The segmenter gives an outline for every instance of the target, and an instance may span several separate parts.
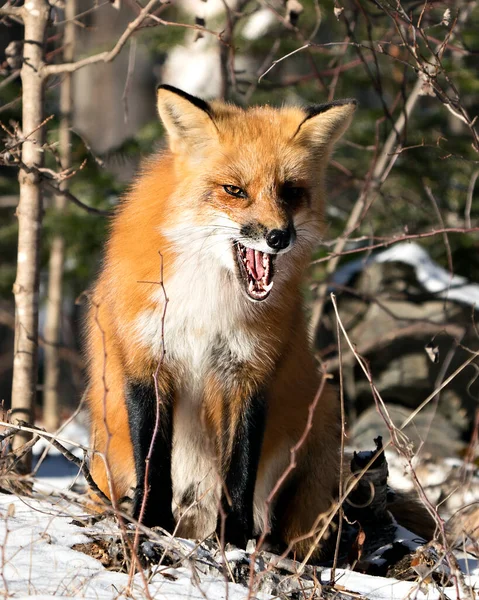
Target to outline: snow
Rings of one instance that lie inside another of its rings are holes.
[[[256,591],[250,596],[246,586],[226,581],[226,576],[206,574],[196,567],[194,558],[180,567],[162,567],[146,574],[147,584],[139,572],[131,580],[128,574],[107,570],[97,559],[72,549],[73,545],[120,535],[114,521],[104,520],[92,525],[80,526],[76,524],[87,516],[75,494],[67,489],[77,476],[78,468],[65,463],[65,459],[54,449],[39,468],[33,498],[0,494],[0,596],[9,599],[35,598],[41,600],[76,598],[91,600],[114,600],[127,597],[140,600],[146,598],[145,584],[153,600],[266,600],[274,596]],[[409,582],[358,573],[342,569],[336,569],[334,591],[347,593],[343,598],[356,594],[372,600],[418,599],[437,600],[444,598],[455,600],[458,596],[454,587],[440,588],[434,583]],[[479,589],[479,561],[465,553],[457,553],[458,561],[465,576],[466,584]],[[78,444],[86,444],[85,428],[72,423],[60,433],[61,440],[71,441],[71,448],[79,456],[83,456]],[[249,558],[251,551],[232,549],[224,553],[230,566]],[[181,548],[185,555],[194,555],[196,544],[190,540],[176,540],[175,548]],[[414,540],[408,531],[397,525],[397,538],[412,546]],[[331,575],[330,568],[318,573],[324,586],[328,585]],[[202,555],[200,547],[195,556],[203,563],[208,562],[208,557]],[[43,443],[36,448],[36,457],[47,446]],[[216,563],[221,564],[223,559],[217,558]],[[455,459],[453,467],[459,467]]]
[[[162,82],[179,88],[193,95],[206,99],[216,98],[221,94],[222,77],[221,72],[220,57],[216,46],[211,44],[213,37],[209,36],[197,39],[193,36],[187,36],[186,40],[184,45],[176,45],[168,52],[168,56],[162,69]],[[255,62],[246,56],[238,56],[235,65],[238,72],[253,74]]]
[[[467,279],[463,277],[451,274],[432,260],[426,251],[422,247],[415,243],[404,242],[395,245],[387,250],[376,255],[375,260],[377,262],[399,261],[414,266],[419,283],[428,291],[439,295],[440,297],[458,301],[463,303],[479,305],[479,285],[468,283]]]
[[[211,46],[208,39],[203,38],[186,45],[176,45],[169,53],[163,69],[162,81],[197,96],[208,98],[218,94],[221,84],[221,77],[219,53],[216,48]]]
[[[388,600],[408,598],[420,600],[434,600],[440,597],[437,591],[427,588],[426,594],[420,591],[417,584],[412,584],[408,582],[365,575],[358,573],[339,569],[337,572],[336,581],[341,587],[341,588],[350,592],[355,592],[370,600]],[[324,574],[327,580],[328,574]]]
[[[405,263],[414,267],[418,282],[428,291],[440,297],[471,305],[479,305],[479,285],[468,281],[464,277],[453,275],[436,263],[420,245],[414,242],[401,242],[386,250],[373,255],[367,259],[359,259],[348,263],[335,272],[334,281],[342,285],[347,284],[354,275],[364,269],[366,265],[375,262],[379,263],[396,261]]]
[[[20,598],[25,597],[42,599],[61,598],[80,598],[100,600],[110,600],[126,597],[130,580],[127,574],[106,570],[98,560],[71,549],[71,545],[89,542],[91,533],[115,533],[114,524],[110,532],[99,525],[83,528],[72,523],[72,519],[85,516],[80,507],[65,500],[23,498],[0,494],[0,547],[5,549],[2,555],[2,576],[0,580],[0,591],[3,586],[7,598]],[[228,598],[232,600],[245,600],[248,596],[247,588],[238,584],[227,583],[222,578],[202,575],[197,582],[191,569],[183,568],[165,568],[150,579],[148,584],[150,596],[155,599],[182,600],[219,600]],[[339,569],[336,573],[336,589],[360,594],[372,600],[411,598],[434,600],[440,598],[439,590],[432,584],[423,586],[425,593],[419,590],[417,584],[413,583],[365,575]],[[479,569],[476,561],[462,559],[463,570],[470,573],[470,584],[479,586]],[[137,573],[131,583],[131,598],[145,598],[144,584],[141,575]],[[234,550],[227,553],[227,559],[233,561],[244,557],[244,552]],[[327,570],[320,575],[323,582],[329,581],[331,571]],[[256,593],[251,598],[265,599],[273,597],[266,594]],[[456,597],[452,588],[444,590],[451,599]],[[402,537],[409,537],[407,531]]]
[[[242,33],[245,39],[250,40],[255,40],[265,36],[277,20],[277,18],[272,11],[267,8],[262,8],[249,17],[249,18],[246,22]]]
[[[106,570],[99,561],[80,552],[70,549],[73,544],[90,542],[88,535],[94,528],[83,528],[71,523],[72,518],[85,516],[81,509],[65,501],[55,502],[48,499],[36,500],[0,494],[0,547],[6,548],[2,557],[2,575],[0,579],[0,588],[7,592],[6,597],[19,598],[23,596],[42,598],[80,598],[100,600],[107,600],[125,597],[129,582],[129,575]],[[231,600],[244,600],[248,595],[245,587],[208,576],[203,576],[198,584],[187,568],[165,569],[152,577],[148,583],[150,595],[156,599],[220,600],[227,597]],[[131,598],[146,598],[141,574],[137,573],[133,578]],[[255,597],[265,600],[271,596],[260,594]]]
[[[24,597],[41,599],[62,598],[80,598],[100,600],[107,600],[126,597],[129,581],[129,575],[106,570],[98,560],[71,549],[72,544],[87,543],[93,530],[108,533],[108,529],[97,527],[83,528],[71,523],[72,519],[84,516],[81,508],[64,500],[38,499],[29,499],[0,494],[0,547],[4,548],[2,555],[2,574],[0,584],[6,592],[6,597],[18,599]],[[221,578],[202,575],[199,582],[191,575],[193,571],[183,568],[166,568],[160,573],[155,573],[148,583],[150,595],[155,599],[182,600],[220,600],[227,597],[231,600],[242,600],[248,598],[248,589],[238,584],[227,583]],[[336,589],[357,593],[373,600],[393,599],[406,597],[433,600],[440,598],[439,590],[432,585],[423,585],[424,593],[413,583],[364,575],[340,569],[336,573]],[[144,583],[138,572],[131,583],[131,598],[145,598]],[[479,569],[476,561],[462,561],[464,570],[470,572],[470,584],[479,585]],[[233,551],[227,554],[228,559],[233,560],[244,556],[243,552]],[[323,582],[329,581],[330,571],[325,569],[320,576]],[[456,595],[452,587],[443,591],[452,599]],[[265,599],[273,597],[265,594],[257,594],[252,597]]]

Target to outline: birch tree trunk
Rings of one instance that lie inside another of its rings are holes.
[[[53,431],[59,428],[61,406],[59,389],[60,369],[59,345],[61,344],[63,294],[62,289],[65,253],[65,238],[61,235],[55,235],[52,241],[50,251],[46,322],[44,335],[45,339],[45,366],[43,415],[45,428],[49,431]],[[60,112],[61,116],[59,134],[59,152],[62,171],[71,167],[71,133],[73,102],[72,87],[73,73],[66,73],[63,77],[60,90]],[[63,40],[63,62],[72,62],[74,58],[75,40],[75,22],[76,0],[67,0],[65,7],[65,24]],[[65,210],[66,200],[65,196],[57,195],[54,200],[54,207],[60,213]],[[69,184],[65,181],[60,184],[61,189],[67,189]]]
[[[42,70],[44,55],[44,45],[49,13],[49,6],[46,0],[30,0],[23,6],[24,36],[23,65],[21,69],[22,91],[22,133],[23,137],[22,154],[22,167],[19,173],[20,197],[17,212],[19,229],[18,236],[17,275],[13,290],[16,309],[12,396],[12,420],[21,419],[32,422],[35,402],[37,381],[39,256],[42,210],[42,198],[38,173],[37,169],[43,166],[43,83]],[[30,434],[21,433],[14,437],[13,449],[22,445],[29,439]],[[31,466],[31,454],[26,453],[22,462],[23,471],[29,471]]]

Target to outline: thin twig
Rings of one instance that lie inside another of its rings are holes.
[[[98,487],[92,477],[86,464],[85,457],[82,461],[56,439],[56,435],[48,433],[44,429],[20,420],[18,425],[9,424],[10,429],[16,429],[16,431],[24,431],[36,433],[39,437],[47,439],[65,458],[77,466],[82,473],[89,485],[100,498],[108,505],[110,504],[110,500],[108,498]],[[88,449],[80,444],[75,444],[75,446],[83,449],[86,454]],[[0,426],[4,424],[0,422]]]
[[[471,228],[471,212],[474,190],[477,179],[479,176],[479,169],[476,169],[473,173],[470,180],[468,187],[467,193],[466,202],[464,213],[465,224],[466,228]]]
[[[444,233],[451,234],[455,233],[460,234],[475,233],[479,232],[479,227],[473,227],[469,228],[461,227],[449,227],[447,228],[435,229],[425,232],[413,234],[407,234],[389,237],[374,237],[371,239],[383,239],[384,241],[369,245],[365,247],[354,248],[350,250],[345,250],[337,254],[334,250],[326,257],[315,260],[310,264],[319,264],[323,262],[327,262],[332,257],[345,256],[373,250],[380,248],[385,248],[400,242],[416,239],[422,239],[444,234]]]
[[[155,421],[152,436],[145,461],[144,482],[137,481],[137,486],[143,485],[143,495],[138,518],[138,523],[141,524],[143,520],[148,498],[150,486],[149,485],[149,477],[151,461],[156,441],[160,428],[161,401],[159,387],[158,377],[166,355],[166,351],[164,333],[165,321],[167,306],[169,301],[164,284],[164,260],[161,251],[159,251],[160,261],[160,280],[158,283],[162,290],[164,298],[164,304],[161,322],[161,342],[162,346],[160,359],[153,375],[156,402],[155,411]],[[134,540],[132,546],[132,552],[136,555],[139,543],[139,538],[140,530],[136,526]],[[133,562],[129,574],[129,587],[133,581],[134,569]]]
[[[336,325],[336,333],[339,364],[339,383],[340,405],[341,425],[340,454],[339,477],[339,496],[343,496],[344,468],[344,442],[346,434],[345,425],[344,392],[344,387],[342,363],[341,333],[339,323],[337,320]],[[342,530],[343,514],[343,507],[341,503],[339,510],[339,521],[334,555],[330,578],[330,582],[332,585],[336,578],[336,569],[338,561]]]
[[[311,46],[311,45],[310,41],[302,46],[294,50],[280,58],[273,61],[270,67],[260,75],[258,79],[258,83],[278,64],[284,60],[297,53]]]

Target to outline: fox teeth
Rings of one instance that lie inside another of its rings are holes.
[[[272,288],[274,283],[274,281],[271,281],[268,285],[264,286],[263,289],[265,292],[269,292]]]
[[[239,275],[243,282],[246,292],[251,299],[258,301],[264,300],[269,294],[273,286],[272,276],[273,272],[273,263],[275,256],[255,249],[249,248],[237,241],[236,248],[236,256],[239,266],[241,267]],[[262,276],[258,278],[258,270]]]

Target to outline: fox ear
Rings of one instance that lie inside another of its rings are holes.
[[[295,138],[327,152],[331,150],[333,146],[347,130],[352,120],[353,115],[356,109],[357,103],[355,99],[347,99],[334,101],[330,103],[318,105],[314,105],[306,109],[306,118],[301,122],[295,135]]]
[[[157,88],[157,104],[159,115],[168,133],[170,149],[174,152],[190,153],[196,147],[206,145],[217,138],[217,129],[213,119],[213,112],[211,106],[206,102],[172,86],[162,85]]]

